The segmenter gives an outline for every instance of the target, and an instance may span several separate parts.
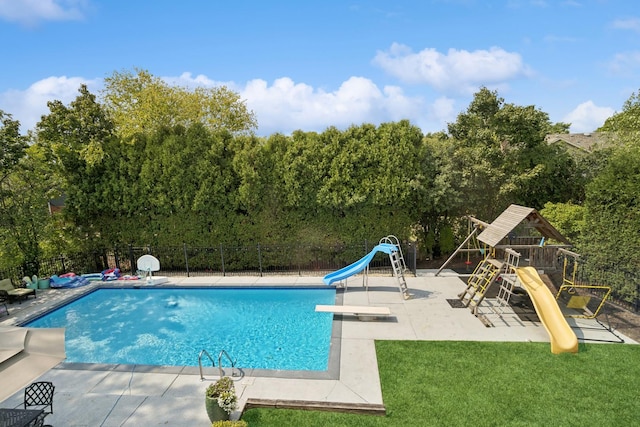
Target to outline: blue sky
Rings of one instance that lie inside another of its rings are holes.
[[[48,113],[47,101],[57,99],[67,104],[74,99],[82,82],[99,95],[104,78],[116,71],[143,69],[172,83],[191,87],[225,85],[239,94],[256,114],[260,135],[297,130],[322,131],[327,128],[408,119],[426,133],[441,131],[468,107],[474,93],[482,86],[497,90],[508,104],[533,105],[550,115],[551,122],[572,122],[571,132],[591,132],[603,124],[640,86],[640,9],[636,0],[428,0],[262,1],[166,0],[144,1],[118,0],[0,0],[0,37],[3,41],[3,60],[0,69],[0,109],[21,122],[23,132],[34,127],[41,115]]]

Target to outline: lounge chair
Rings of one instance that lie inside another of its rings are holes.
[[[36,296],[36,289],[18,288],[14,287],[10,278],[0,280],[0,290],[6,290],[10,300],[17,300],[21,302],[22,299],[26,299],[30,295]]]

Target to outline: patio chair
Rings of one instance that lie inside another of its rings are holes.
[[[12,300],[16,299],[20,301],[27,298],[30,294],[36,297],[36,290],[34,289],[22,288],[18,288],[14,287],[12,282],[10,278],[0,280],[0,290],[5,290],[8,294],[11,299]]]
[[[53,413],[53,397],[55,388],[52,382],[34,382],[25,388],[24,403],[24,409],[42,409],[44,412],[42,419],[48,414]]]
[[[29,427],[54,427],[48,424],[45,425],[44,422],[45,418],[47,414],[46,413],[42,413],[37,419],[30,424],[29,423]]]

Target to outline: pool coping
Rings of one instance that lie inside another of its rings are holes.
[[[315,285],[270,284],[266,285],[254,284],[197,285],[166,283],[149,285],[132,282],[101,282],[95,281],[83,287],[74,289],[83,289],[66,298],[62,298],[54,303],[27,315],[18,322],[15,326],[23,326],[88,295],[101,289],[142,289],[146,288],[163,289],[271,289],[327,289],[327,286]],[[322,371],[304,370],[276,370],[230,367],[210,367],[202,366],[202,376],[217,377],[221,368],[224,375],[228,375],[234,378],[253,377],[298,379],[339,380],[342,336],[342,321],[341,316],[333,316],[327,370]],[[199,366],[125,364],[80,363],[76,362],[61,362],[55,369],[76,370],[126,372],[201,375]],[[341,289],[336,288],[335,305],[342,305],[344,293]]]
[[[454,298],[466,287],[459,275],[445,272],[437,277],[431,272],[407,278],[407,283],[415,297],[405,301],[398,291],[395,277],[371,276],[360,284],[360,276],[351,281],[343,296],[344,305],[389,306],[395,318],[388,321],[364,322],[352,316],[334,316],[334,321],[342,320],[340,378],[336,380],[316,380],[258,377],[246,377],[236,382],[239,406],[230,416],[237,420],[244,410],[254,407],[288,408],[355,412],[384,415],[385,409],[377,360],[376,342],[380,340],[423,341],[491,341],[548,342],[548,336],[540,324],[522,322],[513,313],[503,312],[493,328],[488,328],[467,310],[453,309],[446,300]],[[203,395],[207,386],[217,379],[217,373],[201,382],[198,375],[133,372],[121,367],[126,372],[52,369],[39,379],[56,383],[56,412],[46,419],[53,425],[117,425],[123,427],[134,427],[140,425],[210,425],[204,409]],[[261,287],[273,286],[274,281],[284,279],[288,286],[320,285],[322,277],[303,276],[299,277],[185,278],[171,278],[177,285],[208,284],[234,287],[240,282]],[[56,292],[43,292],[29,310],[12,311],[12,315],[21,318],[58,298]],[[17,391],[2,404],[8,407],[22,407],[23,393]],[[73,295],[87,290],[67,289],[64,294]]]

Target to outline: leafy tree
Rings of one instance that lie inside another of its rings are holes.
[[[607,119],[603,125],[603,126],[598,129],[599,132],[614,132],[620,134],[629,134],[629,133],[637,135],[640,133],[640,91],[633,93],[624,103],[621,112],[615,114]]]
[[[565,128],[565,124],[550,124],[547,114],[532,106],[523,107],[505,103],[495,92],[482,87],[475,95],[466,112],[459,115],[456,121],[448,126],[450,142],[454,147],[449,153],[454,168],[461,171],[456,183],[458,191],[463,194],[465,207],[460,206],[461,214],[472,214],[486,220],[493,219],[512,202],[540,208],[548,201],[560,202],[572,199],[579,189],[575,189],[576,166],[573,160],[563,148],[557,145],[548,145],[544,140],[549,131]]]
[[[35,154],[36,149],[27,147],[27,139],[19,134],[19,123],[0,110],[1,125],[0,132],[0,225],[0,237],[4,249],[1,253],[3,265],[21,263],[25,274],[33,275],[38,273],[41,254],[40,241],[44,234],[49,222],[48,207],[48,199],[51,189],[51,181],[47,175],[47,168],[33,155],[29,157],[28,152]]]
[[[24,157],[27,146],[26,138],[20,135],[19,130],[20,122],[12,119],[12,115],[6,113],[0,109],[0,182],[4,181],[8,174],[13,171],[18,163]]]
[[[548,202],[540,212],[542,216],[546,219],[562,234],[570,241],[575,244],[579,242],[581,238],[586,231],[585,218],[586,210],[584,206],[571,203],[556,203]]]
[[[154,131],[164,127],[170,128],[179,125],[186,127],[199,122],[212,131],[224,130],[236,134],[248,133],[256,127],[255,117],[236,93],[223,86],[212,88],[198,88],[191,90],[183,87],[171,86],[161,79],[152,75],[146,70],[136,69],[134,73],[129,71],[115,72],[105,79],[105,88],[102,93],[106,108],[110,113],[120,136],[127,140],[137,134]]]
[[[93,219],[101,215],[104,210],[108,211],[111,203],[109,196],[114,193],[103,186],[103,175],[110,169],[105,167],[105,163],[113,153],[114,135],[113,124],[106,112],[96,100],[96,96],[90,93],[85,85],[81,85],[78,97],[67,106],[56,100],[48,103],[50,114],[43,116],[36,126],[36,141],[47,154],[51,167],[55,169],[61,178],[62,188],[67,197],[65,203],[65,213],[76,225],[84,227],[90,238],[97,231],[92,229]]]
[[[638,243],[638,230],[640,230],[640,202],[638,198],[638,188],[640,188],[640,144],[629,144],[619,148],[613,153],[604,169],[587,186],[586,200],[585,231],[580,248],[589,261],[589,268],[593,274],[605,273],[615,271],[622,274],[609,276],[604,279],[631,301],[638,298],[636,284],[629,277],[636,273],[640,260],[640,247]]]

